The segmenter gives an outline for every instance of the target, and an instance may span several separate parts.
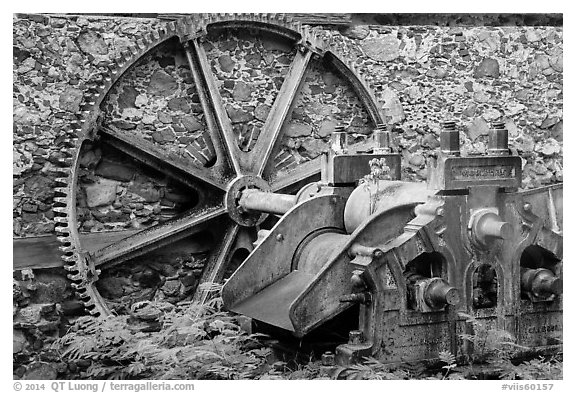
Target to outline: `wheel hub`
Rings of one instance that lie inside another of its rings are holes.
[[[230,217],[234,221],[238,224],[245,227],[253,227],[263,222],[269,214],[263,213],[247,211],[240,206],[238,202],[239,202],[242,192],[247,189],[254,189],[267,192],[271,191],[271,188],[269,184],[261,178],[253,175],[243,175],[236,178],[229,184],[225,199],[225,206]]]

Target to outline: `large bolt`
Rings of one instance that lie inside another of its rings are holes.
[[[514,230],[511,224],[501,220],[499,216],[492,212],[483,211],[478,213],[473,217],[472,224],[472,234],[475,240],[484,246],[488,246],[494,239],[508,240],[512,238]]]
[[[363,271],[359,270],[354,270],[351,277],[350,281],[353,288],[360,289],[362,289],[367,285],[362,277]]]
[[[481,222],[479,225],[479,230],[484,238],[490,236],[506,240],[511,238],[513,234],[513,230],[512,225],[506,222],[499,220],[496,215],[488,215]]]
[[[508,140],[508,131],[505,127],[505,124],[500,121],[498,122],[492,122],[491,127],[489,131],[488,146],[488,153],[492,155],[509,155]]]
[[[349,332],[349,341],[348,343],[352,345],[357,345],[362,344],[363,340],[363,332],[360,330],[353,330]]]
[[[441,279],[432,279],[426,289],[425,294],[425,300],[428,305],[433,308],[437,308],[442,307],[446,305],[456,305],[460,303],[460,295],[457,289],[449,285]]]
[[[371,296],[369,292],[359,292],[361,293],[356,293],[344,295],[339,298],[339,302],[342,303],[356,303],[363,304],[367,305],[371,303]]]
[[[339,125],[335,127],[334,131],[331,136],[331,140],[330,145],[332,151],[338,154],[346,154],[348,149],[347,142],[347,134],[344,126]]]
[[[331,351],[327,351],[322,355],[321,360],[321,362],[323,366],[334,366],[335,364],[335,355]]]
[[[391,135],[390,131],[386,130],[386,124],[378,124],[376,128],[373,133],[373,142],[374,146],[373,153],[377,154],[391,153]]]
[[[459,156],[460,154],[460,147],[459,132],[456,128],[456,123],[453,121],[446,121],[442,123],[442,128],[440,136],[440,142],[441,152],[446,155]]]
[[[522,292],[529,292],[538,297],[547,297],[551,295],[560,295],[563,291],[563,283],[562,279],[554,275],[554,273],[548,269],[543,268],[533,269],[524,268],[522,269],[521,286]]]

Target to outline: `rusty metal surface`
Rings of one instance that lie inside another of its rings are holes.
[[[507,149],[507,137],[500,124],[494,124],[490,130],[490,155],[459,158],[457,135],[449,123],[442,132],[443,149],[428,184],[380,181],[360,186],[347,197],[344,219],[348,235],[328,230],[316,233],[304,227],[299,227],[309,235],[297,245],[282,250],[286,259],[292,259],[292,271],[270,280],[258,289],[236,310],[288,330],[301,337],[355,303],[360,303],[359,332],[351,332],[350,342],[336,348],[336,359],[339,363],[359,360],[361,356],[374,356],[387,363],[418,361],[437,358],[440,351],[449,351],[456,356],[469,355],[474,349],[467,341],[460,338],[460,334],[475,334],[474,325],[467,320],[470,315],[489,329],[506,331],[514,337],[520,352],[557,350],[562,341],[562,228],[562,184],[528,191],[517,191],[521,180],[520,158]],[[270,251],[271,232],[249,258],[252,270],[238,270],[235,279],[252,289],[254,283],[246,281],[259,263],[265,260],[259,249]],[[348,157],[345,145],[336,139],[331,150],[332,157]],[[301,223],[289,211],[283,218],[284,222]],[[311,184],[305,192],[315,194]]]
[[[387,166],[391,169],[390,174],[393,179],[400,179],[401,165],[401,158],[400,154],[343,154],[341,155],[327,155],[322,163],[322,177],[331,185],[343,185],[357,182],[357,181],[370,173],[370,169],[369,162],[373,159],[385,159]]]
[[[292,208],[272,229],[224,285],[222,295],[225,307],[233,311],[237,311],[236,307],[242,303],[246,307],[246,302],[252,297],[291,273],[292,267],[292,258],[298,246],[308,234],[324,228],[344,229],[343,215],[345,199],[335,195],[325,195],[312,198],[301,203]],[[285,321],[288,316],[284,315],[278,321]]]
[[[431,178],[430,187],[433,189],[448,189],[452,190],[465,189],[481,182],[482,184],[510,188],[520,188],[522,179],[521,177],[522,169],[521,157],[515,156],[493,156],[488,160],[484,157],[442,157],[438,159],[436,168],[431,168]]]
[[[242,209],[277,214],[284,214],[297,203],[297,198],[295,195],[264,192],[254,189],[248,189],[243,191],[238,204]]]
[[[428,196],[435,192],[427,187],[425,183],[413,183],[398,181],[379,180],[375,182],[370,182],[356,188],[351,194],[345,210],[345,221],[346,229],[350,234],[357,228],[371,215],[377,212],[390,210],[401,205],[413,205],[426,202]]]
[[[46,236],[21,238],[13,238],[13,270],[28,269],[38,269],[56,267],[63,267],[63,262],[58,247],[60,244],[54,234]],[[87,250],[91,252],[107,246],[119,240],[131,236],[138,231],[115,231],[113,232],[104,232],[81,234],[82,242],[86,244]]]

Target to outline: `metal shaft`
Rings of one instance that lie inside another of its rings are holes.
[[[255,211],[276,214],[283,214],[285,213],[296,204],[297,196],[285,194],[265,192],[254,189],[247,189],[242,192],[238,205],[243,209],[247,211]]]

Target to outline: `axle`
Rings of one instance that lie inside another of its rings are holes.
[[[242,193],[240,198],[237,204],[245,211],[253,211],[276,214],[284,214],[297,203],[297,196],[286,194],[265,192],[254,189],[245,189]]]

